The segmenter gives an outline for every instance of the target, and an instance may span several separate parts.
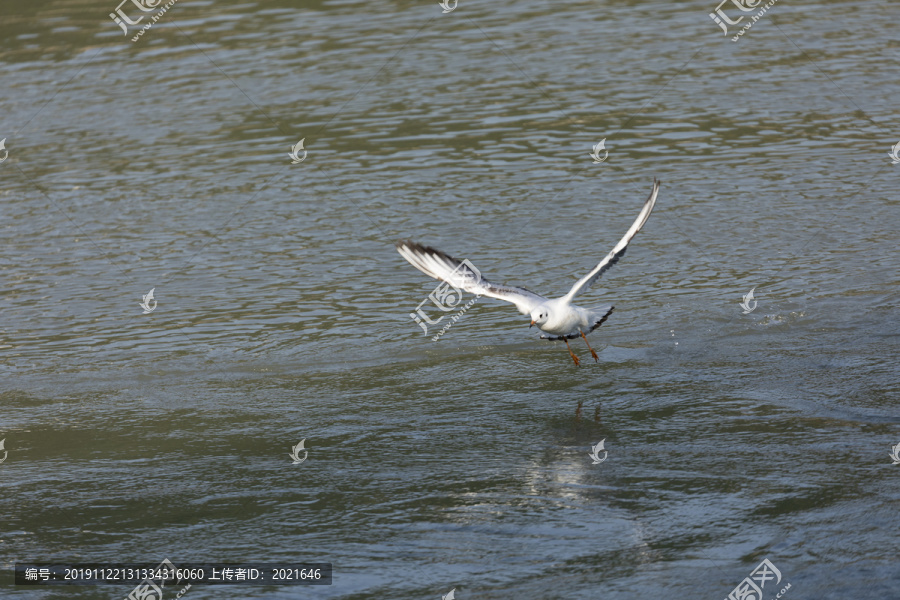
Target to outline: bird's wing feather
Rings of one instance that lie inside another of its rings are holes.
[[[660,182],[654,178],[654,186],[641,211],[629,230],[603,260],[590,272],[576,282],[564,298],[569,302],[576,296],[591,287],[602,275],[607,270],[617,262],[625,252],[630,241],[641,229],[647,220],[655,204],[657,198]]]
[[[458,260],[439,250],[407,240],[401,240],[395,244],[398,251],[409,263],[428,276],[448,283],[471,293],[483,295],[513,303],[521,313],[526,314],[545,302],[545,298],[526,289],[518,287],[494,284],[486,279],[469,263]]]

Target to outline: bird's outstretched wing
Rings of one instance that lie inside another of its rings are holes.
[[[593,270],[576,282],[565,297],[566,301],[570,301],[576,296],[591,287],[602,274],[618,261],[625,252],[630,241],[641,229],[647,220],[655,204],[659,190],[660,182],[654,178],[654,186],[641,211],[629,230],[609,253]]]
[[[521,313],[527,314],[548,299],[523,288],[494,284],[486,279],[469,263],[460,261],[439,250],[407,240],[400,240],[395,245],[398,251],[409,263],[428,276],[448,283],[471,293],[483,295],[513,303]]]

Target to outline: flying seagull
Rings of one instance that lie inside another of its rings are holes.
[[[577,281],[566,295],[552,300],[523,288],[492,283],[482,276],[468,261],[462,262],[439,250],[407,240],[398,241],[395,248],[411,264],[426,275],[445,282],[474,294],[483,295],[513,303],[522,314],[530,314],[532,326],[536,325],[547,335],[541,334],[541,339],[564,340],[575,365],[579,366],[580,362],[567,341],[582,336],[596,362],[600,359],[587,340],[586,335],[604,323],[613,310],[612,306],[589,309],[571,304],[574,298],[591,287],[601,275],[619,260],[625,252],[629,243],[646,222],[656,202],[660,183],[655,178],[653,188],[632,226],[610,252],[586,275]]]

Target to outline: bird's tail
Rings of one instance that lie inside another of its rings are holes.
[[[614,309],[614,306],[606,306],[604,307],[595,307],[590,309],[592,314],[592,323],[590,331],[593,331],[605,322],[612,313]]]

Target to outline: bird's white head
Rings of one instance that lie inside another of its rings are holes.
[[[531,322],[530,327],[536,325],[540,327],[546,323],[549,319],[550,313],[549,308],[545,305],[541,305],[530,312]]]

